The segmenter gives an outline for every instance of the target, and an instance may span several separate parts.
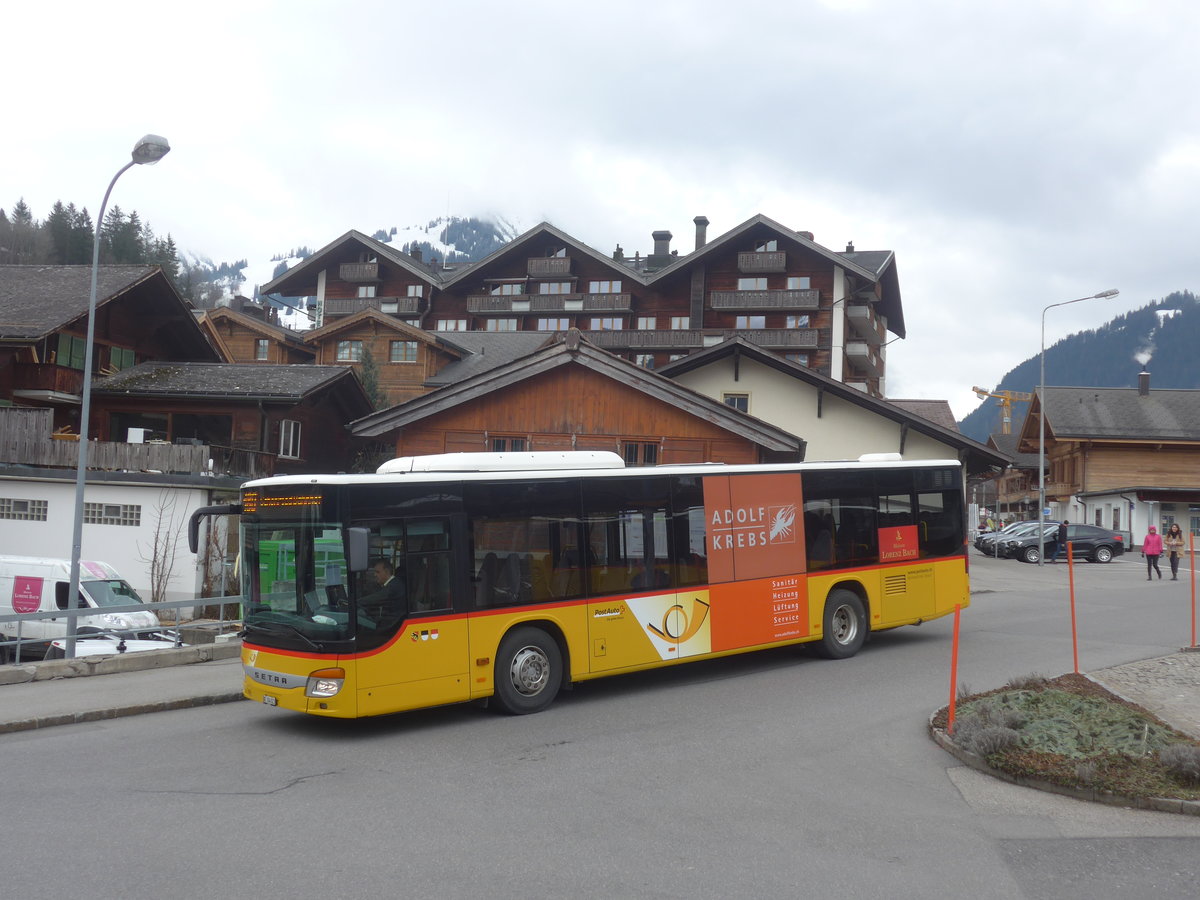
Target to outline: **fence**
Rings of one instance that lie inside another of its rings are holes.
[[[67,643],[63,648],[66,657],[75,656],[70,637],[30,639],[23,636],[24,622],[66,620],[66,634],[77,633],[77,618],[128,612],[148,611],[155,614],[161,623],[167,617],[159,613],[168,610],[178,610],[170,616],[175,623],[155,629],[137,629],[142,632],[150,630],[167,636],[162,639],[164,647],[213,642],[233,630],[241,631],[240,608],[241,596],[231,596],[152,603],[139,603],[100,607],[83,607],[49,613],[45,610],[28,613],[0,614],[0,626],[15,622],[17,626],[16,635],[10,638],[0,634],[0,663],[22,663],[23,647],[55,648],[57,644]],[[86,635],[76,635],[76,643],[107,635],[126,636],[131,629],[95,629],[89,626]],[[193,618],[195,610],[219,606],[219,614],[216,620]],[[233,607],[239,618],[224,619],[227,607]],[[183,609],[191,609],[188,620],[184,621]],[[34,661],[26,656],[25,662]]]

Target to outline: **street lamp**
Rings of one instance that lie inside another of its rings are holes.
[[[1039,556],[1038,565],[1042,566],[1044,562],[1045,545],[1044,530],[1045,504],[1045,417],[1046,413],[1044,388],[1045,384],[1045,316],[1049,309],[1093,299],[1104,299],[1114,297],[1120,293],[1117,289],[1109,289],[1092,295],[1049,305],[1043,308],[1041,316],[1041,334],[1040,369],[1038,393],[1039,399],[1039,444],[1038,463],[1039,485],[1038,526]]]
[[[166,138],[149,133],[138,141],[131,153],[131,160],[115,173],[106,190],[95,223],[90,285],[84,366],[82,382],[71,562],[68,598],[68,629],[65,652],[66,657],[73,658],[75,649],[77,599],[79,591],[85,478],[87,465],[95,319],[101,229],[105,210],[112,190],[120,176],[134,165],[153,165],[171,150]]]

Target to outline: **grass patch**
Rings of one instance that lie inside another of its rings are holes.
[[[1200,801],[1200,742],[1178,732],[1142,708],[1118,697],[1082,675],[1070,674],[1051,679],[1036,675],[1014,679],[1003,688],[981,694],[956,697],[955,744],[984,758],[990,767],[1011,775],[1038,779],[1059,785],[1105,791],[1132,798],[1169,798]],[[945,731],[947,711],[943,709],[934,719],[934,727]]]

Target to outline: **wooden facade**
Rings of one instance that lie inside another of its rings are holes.
[[[396,456],[465,451],[512,450],[514,438],[522,450],[609,450],[628,458],[631,452],[636,454],[629,462],[686,463],[706,462],[751,463],[760,461],[759,447],[752,441],[667,404],[652,401],[642,393],[589,370],[572,368],[539,375],[498,393],[479,397],[402,429],[395,441]],[[644,451],[646,444],[655,448],[648,459]]]
[[[685,256],[670,250],[670,232],[654,232],[655,254],[629,258],[620,250],[605,256],[545,222],[478,263],[443,272],[360,233],[352,231],[262,288],[295,297],[316,295],[322,326],[369,308],[429,331],[583,331],[594,344],[651,369],[736,335],[877,397],[884,395],[886,333],[905,334],[899,289],[891,252],[835,252],[814,243],[811,235],[793,231],[759,215],[710,243],[697,219],[697,247]]]
[[[303,336],[228,308],[219,307],[202,313],[198,321],[209,340],[220,353],[224,362],[244,363],[299,364],[313,362],[316,355],[314,349],[306,344]]]
[[[374,309],[365,309],[307,333],[306,339],[314,354],[314,363],[321,365],[343,365],[352,368],[361,376],[364,356],[369,353],[375,364],[384,406],[399,404],[426,393],[425,381],[449,363],[461,358],[463,354],[439,342],[435,336]]]

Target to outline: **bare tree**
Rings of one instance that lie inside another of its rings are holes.
[[[183,525],[182,517],[176,522],[176,510],[178,499],[175,493],[164,490],[160,492],[154,508],[154,525],[148,548],[139,542],[140,559],[150,565],[151,602],[165,602],[169,583],[176,577],[174,572]]]

